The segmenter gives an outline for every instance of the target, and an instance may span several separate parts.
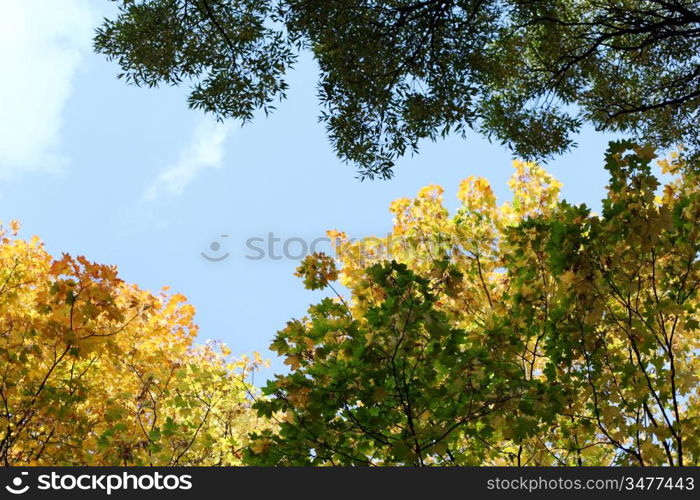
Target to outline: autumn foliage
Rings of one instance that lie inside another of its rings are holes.
[[[650,168],[656,156],[653,149],[628,142],[612,143],[605,160],[610,179],[601,215],[559,199],[560,184],[536,164],[517,162],[511,182],[512,200],[499,205],[486,179],[467,178],[459,188],[460,208],[451,216],[442,204],[443,189],[429,185],[414,198],[393,202],[394,226],[391,236],[354,241],[334,230],[339,268],[325,255],[309,256],[297,270],[309,289],[330,286],[337,278],[350,296],[325,299],[278,333],[271,346],[292,370],[271,380],[264,391],[270,397],[255,404],[261,415],[275,419],[279,427],[256,433],[246,456],[250,464],[279,465],[697,465],[700,460],[700,379],[698,305],[700,233],[699,164],[677,154],[657,161],[670,180],[662,187]]]
[[[399,199],[391,205],[395,225],[389,236],[353,241],[340,231],[328,232],[335,242],[336,257],[320,254],[305,258],[296,272],[308,289],[328,289],[335,294],[310,307],[307,316],[290,321],[270,345],[290,369],[269,381],[260,397],[246,379],[263,361],[258,357],[232,360],[228,348],[218,343],[195,344],[194,308],[178,294],[153,294],[119,280],[115,268],[68,256],[53,260],[38,239],[20,240],[16,221],[0,232],[0,460],[6,465],[699,465],[700,458],[700,325],[698,315],[700,275],[700,163],[680,152],[660,160],[653,149],[630,142],[611,143],[605,162],[611,178],[600,215],[560,199],[560,183],[537,164],[517,161],[510,184],[512,200],[500,204],[486,179],[469,177],[459,187],[460,208],[451,215],[443,205],[443,188],[428,185],[413,199]],[[663,187],[651,168],[656,160],[666,181]]]
[[[0,461],[6,465],[227,465],[239,463],[242,448],[247,445],[247,433],[262,424],[250,409],[250,387],[245,379],[262,361],[258,359],[230,360],[227,347],[213,343],[195,346],[192,342],[198,330],[193,323],[194,308],[180,295],[152,294],[117,278],[116,268],[65,255],[53,260],[36,237],[28,241],[17,238],[18,224],[13,221],[0,235]]]

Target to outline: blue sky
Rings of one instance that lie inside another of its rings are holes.
[[[316,67],[307,55],[289,76],[290,95],[268,119],[262,116],[244,127],[234,122],[218,125],[199,112],[186,109],[186,88],[138,89],[117,80],[118,66],[91,52],[92,29],[113,7],[104,0],[7,0],[0,18],[0,66],[5,74],[0,83],[0,220],[20,219],[23,236],[39,235],[53,255],[67,252],[117,266],[123,279],[155,291],[166,285],[183,294],[196,306],[201,339],[222,339],[239,355],[256,350],[272,358],[267,348],[274,335],[290,318],[301,316],[321,295],[304,290],[300,281],[293,276],[296,260],[247,260],[246,239],[273,233],[283,241],[296,236],[310,241],[331,229],[345,230],[352,237],[386,234],[392,225],[388,205],[395,198],[414,195],[420,187],[432,183],[444,186],[447,206],[455,209],[458,181],[470,175],[487,176],[500,200],[508,199],[506,182],[512,172],[510,151],[475,135],[422,144],[420,155],[399,161],[393,181],[357,181],[354,167],[341,164],[331,150],[322,125],[317,124]],[[563,182],[563,195],[571,202],[587,204],[597,210],[607,179],[602,160],[609,137],[588,129],[576,139],[580,147],[551,163],[547,169]],[[201,256],[202,251],[216,257],[230,252],[228,259],[212,263]],[[217,253],[209,247],[213,241],[221,242]],[[273,358],[273,370],[281,370],[281,363]],[[288,248],[298,254],[297,242]]]

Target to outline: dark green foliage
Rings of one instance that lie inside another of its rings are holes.
[[[127,80],[138,85],[191,83],[190,105],[214,113],[217,117],[249,120],[257,109],[270,110],[275,99],[283,97],[287,87],[283,77],[301,50],[311,50],[320,66],[319,95],[330,140],[342,159],[357,164],[363,177],[390,177],[396,158],[418,149],[419,141],[473,129],[509,146],[520,158],[545,160],[572,147],[572,136],[586,120],[602,130],[627,132],[664,148],[682,142],[691,149],[700,146],[696,129],[700,99],[700,11],[697,0],[119,0],[119,16],[104,22],[95,39],[96,50],[118,61]]]

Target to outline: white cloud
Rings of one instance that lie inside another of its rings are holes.
[[[162,194],[177,195],[181,194],[189,183],[202,171],[209,168],[221,168],[223,164],[223,146],[231,128],[229,123],[220,123],[207,119],[203,119],[196,127],[191,141],[184,147],[176,163],[161,172],[154,184],[144,193],[144,200],[154,200]]]
[[[97,21],[88,4],[89,0],[3,0],[0,9],[0,67],[3,73],[0,83],[0,177],[20,171],[57,168],[61,162],[56,154],[61,126],[62,111],[71,93],[72,81],[83,57],[91,51],[93,29]]]

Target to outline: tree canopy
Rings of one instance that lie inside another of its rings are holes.
[[[601,215],[559,199],[560,184],[536,164],[517,161],[511,182],[512,200],[499,205],[486,179],[469,177],[459,187],[460,208],[451,216],[442,204],[442,188],[428,185],[413,199],[400,199],[391,204],[395,224],[389,237],[353,241],[337,230],[328,234],[336,241],[337,261],[323,254],[308,257],[297,270],[309,289],[332,287],[335,280],[348,289],[350,297],[328,298],[310,308],[306,317],[291,321],[276,336],[271,346],[292,370],[270,381],[256,406],[261,415],[277,420],[277,428],[256,433],[247,454],[248,464],[279,465],[698,465],[700,456],[700,364],[699,351],[700,219],[699,163],[676,153],[658,163],[670,180],[662,188],[650,168],[656,152],[631,142],[611,143],[605,162],[611,178]]]
[[[284,78],[302,50],[311,50],[320,68],[318,91],[323,107],[321,117],[339,157],[357,165],[362,177],[390,177],[396,158],[417,149],[419,140],[473,129],[508,146],[522,159],[543,160],[571,148],[573,135],[585,121],[602,130],[621,131],[663,148],[683,143],[691,152],[700,146],[697,126],[700,97],[700,11],[696,0],[118,0],[118,16],[103,23],[95,38],[96,50],[117,61],[126,80],[137,85],[190,84],[189,104],[223,118],[251,119],[257,109],[269,112],[288,89]]]
[[[93,263],[82,257],[63,256],[53,260],[37,237],[27,241],[12,236],[0,226],[0,462],[4,465],[238,465],[250,431],[266,424],[250,410],[252,390],[246,376],[261,363],[260,358],[233,360],[226,346],[213,343],[197,346],[192,343],[197,330],[193,322],[194,308],[180,295],[155,295],[119,280],[115,267]],[[20,225],[13,221],[9,229],[16,235]]]

